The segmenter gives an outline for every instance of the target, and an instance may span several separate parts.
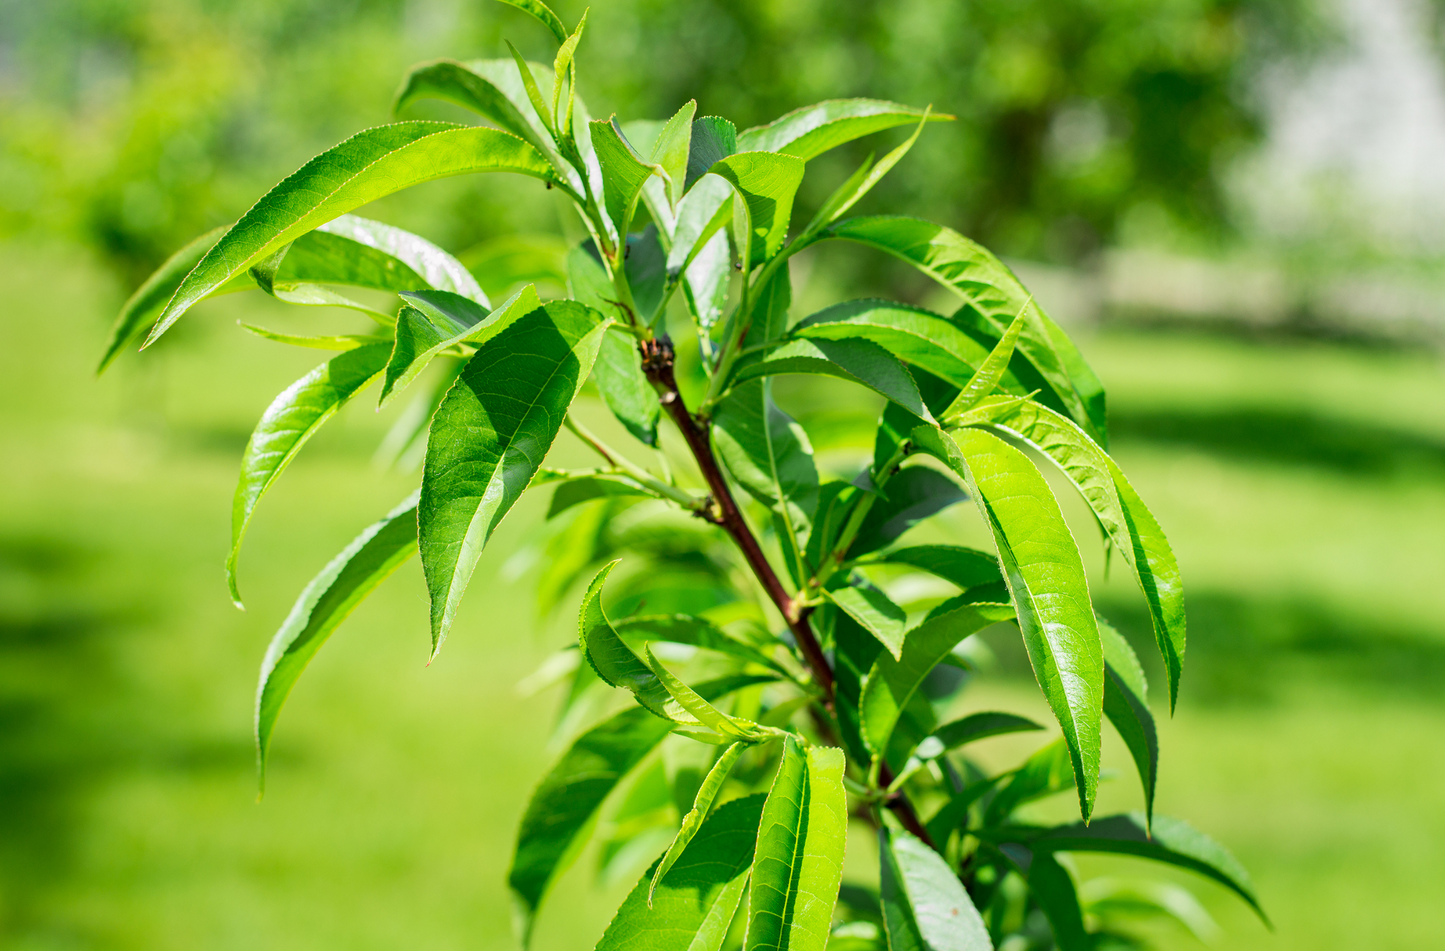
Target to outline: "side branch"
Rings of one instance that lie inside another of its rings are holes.
[[[706,481],[718,511],[717,521],[735,541],[752,570],[784,618],[807,662],[828,706],[832,708],[834,691],[833,673],[807,618],[783,585],[742,515],[723,476],[711,446],[705,422],[701,424],[687,409],[677,388],[674,373],[674,352],[670,339],[665,334],[639,343],[644,373],[657,391],[662,405],[680,429]]]

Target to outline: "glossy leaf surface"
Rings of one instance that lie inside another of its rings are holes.
[[[746,130],[738,136],[738,149],[781,152],[806,160],[854,139],[901,125],[918,123],[924,116],[924,110],[881,100],[857,98],[824,101],[792,111],[766,125]],[[929,116],[930,121],[948,121],[952,116],[938,114]]]
[[[97,369],[97,373],[103,372],[115,359],[124,348],[139,340],[159,315],[187,275],[206,255],[228,229],[222,226],[193,239],[169,257],[124,303],[112,328],[108,342]]]
[[[684,186],[684,191],[690,191],[695,183],[700,179],[719,161],[738,152],[736,127],[729,120],[714,116],[705,116],[693,121],[689,141],[689,149]]]
[[[884,827],[879,829],[880,875],[880,893],[889,951],[992,951],[993,947],[986,926],[955,872],[938,853],[907,832],[895,832]]]
[[[662,857],[652,875],[648,891],[648,902],[650,908],[653,904],[658,886],[697,834],[708,814],[717,795],[746,746],[740,742],[736,742],[727,747],[702,782],[691,809],[683,818],[678,832]]]
[[[897,403],[924,420],[932,417],[923,404],[916,385],[899,359],[877,345],[862,339],[832,340],[797,339],[771,350],[764,358],[739,363],[733,382],[737,385],[752,379],[781,374],[815,374],[832,376],[862,385]]]
[[[896,659],[901,657],[904,645],[906,615],[903,609],[893,602],[885,593],[871,586],[851,586],[832,591],[824,590],[825,596],[850,617],[876,638],[883,647]]]
[[[605,325],[596,312],[576,302],[552,302],[516,320],[471,359],[436,411],[429,438],[419,508],[421,557],[431,599],[431,627],[434,652],[445,637],[477,561],[491,533],[538,471],[595,359]]]
[[[1104,712],[1125,743],[1136,766],[1144,792],[1146,819],[1152,817],[1158,768],[1158,743],[1156,727],[1147,702],[1147,684],[1142,666],[1129,644],[1117,630],[1101,620],[1099,624],[1106,665]]]
[[[565,26],[558,16],[541,0],[498,0],[501,2],[527,13],[544,25],[558,42],[562,44],[567,42],[569,34]]]
[[[804,162],[789,156],[754,151],[733,154],[716,162],[709,170],[730,183],[742,198],[748,210],[752,266],[768,260],[780,250],[788,230],[794,200],[804,173]]]
[[[972,714],[945,724],[934,732],[945,751],[955,749],[972,742],[990,737],[1009,733],[1042,730],[1042,726],[1024,717],[1003,712],[991,711]]]
[[[614,119],[591,122],[592,142],[603,171],[604,203],[609,217],[620,235],[627,234],[636,204],[646,180],[658,171],[656,167],[639,155],[626,140]]]
[[[910,365],[917,366],[959,387],[964,386],[990,353],[988,348],[944,317],[922,308],[890,301],[865,299],[836,304],[806,318],[793,329],[792,336],[816,340],[860,338],[874,342]],[[1022,391],[1022,387],[1010,376],[1009,381],[1014,389]]]

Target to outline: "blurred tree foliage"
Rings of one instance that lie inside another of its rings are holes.
[[[961,119],[929,135],[910,159],[924,168],[878,189],[878,206],[921,208],[1007,254],[1075,262],[1135,224],[1218,238],[1230,232],[1222,181],[1227,162],[1262,134],[1252,79],[1264,63],[1314,50],[1328,31],[1314,0],[640,0],[594,8],[585,42],[603,87],[586,89],[595,113],[667,114],[693,96],[703,114],[721,113],[751,125],[818,99],[862,94],[933,106]],[[503,33],[538,57],[544,40],[518,13],[478,0],[54,0],[42,4],[0,0],[0,229],[11,232],[39,229],[81,238],[131,277],[142,274],[183,241],[240,213],[259,189],[342,137],[388,119],[389,83],[412,60],[496,49]],[[457,248],[528,225],[530,215],[556,213],[544,197],[505,204],[468,185],[457,188],[449,219],[425,224]],[[842,149],[824,159],[845,175],[862,156]],[[580,15],[581,0],[559,4],[565,18]]]

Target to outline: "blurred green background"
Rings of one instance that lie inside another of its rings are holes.
[[[1445,267],[1445,92],[1434,7],[1409,0],[937,0],[643,1],[594,7],[582,49],[584,91],[596,115],[665,117],[687,98],[746,127],[820,98],[873,94],[954,113],[859,210],[919,213],[966,230],[1003,254],[1080,342],[1109,389],[1116,454],[1170,533],[1188,581],[1191,633],[1179,714],[1163,724],[1160,811],[1185,817],[1231,847],[1253,872],[1278,931],[1271,935],[1219,889],[1194,881],[1232,948],[1419,949],[1441,941],[1445,877],[1445,610]],[[313,664],[282,718],[267,800],[255,805],[250,720],[255,671],[266,642],[307,577],[415,481],[371,466],[372,448],[390,420],[357,404],[321,433],[271,496],[247,542],[244,615],[228,605],[222,573],[235,468],[251,425],[272,396],[318,359],[241,334],[234,321],[338,327],[339,314],[290,315],[255,294],[210,303],[157,347],[96,380],[92,372],[109,320],[132,286],[182,241],[233,217],[317,150],[388,117],[388,101],[405,65],[428,57],[500,56],[503,34],[536,58],[547,55],[542,31],[513,11],[477,0],[0,0],[0,461],[0,946],[9,949],[511,947],[504,875],[521,806],[548,761],[555,695],[519,696],[514,685],[572,633],[568,616],[536,617],[528,578],[502,568],[542,525],[538,499],[525,500],[491,545],[448,649],[427,668],[424,593],[414,564],[372,597]],[[556,228],[559,208],[535,187],[484,179],[433,183],[365,210],[462,252],[507,234]],[[919,279],[868,257],[831,249],[797,260],[801,300],[882,292],[928,301]],[[565,881],[537,935],[540,949],[591,947],[626,883],[594,887],[585,861]],[[1003,645],[998,671],[966,699],[1048,714]],[[814,203],[868,151],[891,141],[867,140],[811,164],[802,204]],[[1148,635],[1135,595],[1098,575],[1106,610],[1132,636]],[[1103,807],[1134,808],[1132,786],[1114,782]],[[1022,751],[1002,740],[986,753],[1005,764]],[[1166,947],[1199,946],[1184,934],[1162,934]]]

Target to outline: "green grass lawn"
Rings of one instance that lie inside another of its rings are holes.
[[[506,557],[538,530],[541,500],[526,499],[492,542],[447,648],[427,667],[426,603],[416,564],[405,567],[345,625],[304,676],[279,723],[266,799],[257,805],[250,730],[255,674],[267,640],[304,582],[362,527],[406,494],[414,478],[372,470],[369,454],[387,423],[362,400],[327,427],[261,507],[241,562],[245,614],[230,606],[222,574],[236,464],[250,426],[272,396],[322,357],[251,338],[231,325],[241,315],[278,326],[294,318],[253,294],[200,309],[164,344],[96,381],[91,371],[119,292],[92,269],[43,249],[8,247],[0,258],[0,283],[8,289],[0,372],[0,943],[5,949],[512,948],[505,877],[516,820],[547,762],[556,695],[518,696],[514,684],[571,635],[570,617],[537,618],[528,581],[497,580]],[[1339,347],[1111,332],[1084,338],[1083,347],[1110,388],[1117,456],[1170,533],[1188,581],[1191,633],[1180,713],[1162,725],[1160,812],[1184,817],[1230,846],[1251,870],[1278,930],[1272,936],[1221,889],[1188,877],[1226,930],[1220,946],[1244,949],[1419,949],[1439,940],[1445,842],[1442,679],[1445,675],[1445,544],[1445,378],[1437,357]],[[535,945],[542,951],[591,947],[627,883],[594,890],[585,857],[544,912]],[[998,667],[964,702],[1048,714],[1004,644]],[[1136,593],[1098,571],[1106,610],[1133,636],[1144,630]],[[1120,775],[1100,792],[1103,811],[1138,807],[1123,749],[1111,745],[1105,762]],[[1005,766],[1031,748],[1000,737],[981,754]],[[1128,861],[1079,863],[1129,874]]]

